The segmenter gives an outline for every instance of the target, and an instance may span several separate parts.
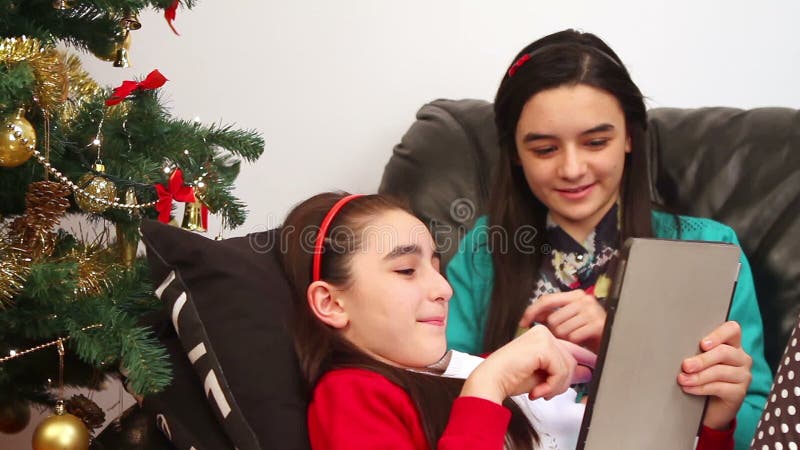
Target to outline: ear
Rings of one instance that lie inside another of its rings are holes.
[[[631,145],[631,138],[629,134],[626,138],[625,147],[625,153],[630,153],[632,148]]]
[[[311,310],[318,319],[324,323],[336,329],[342,329],[348,324],[349,319],[340,299],[334,296],[335,288],[325,281],[315,281],[309,285],[307,292],[307,299]]]

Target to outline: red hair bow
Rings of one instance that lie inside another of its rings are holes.
[[[513,76],[520,67],[526,62],[531,59],[531,58],[530,54],[525,54],[512,64],[508,71],[508,75],[509,77]]]
[[[139,82],[128,80],[124,81],[119,87],[115,88],[110,98],[105,101],[106,106],[110,106],[115,105],[123,101],[137,89],[151,90],[156,89],[164,85],[168,80],[156,69],[151,72],[143,81]]]
[[[159,221],[163,223],[169,223],[173,200],[178,202],[191,203],[195,202],[196,198],[193,187],[184,184],[184,178],[181,169],[176,169],[170,176],[168,183],[154,185],[158,195],[158,200],[155,207],[159,214]],[[208,209],[204,204],[201,209],[202,213],[202,224],[207,229]]]

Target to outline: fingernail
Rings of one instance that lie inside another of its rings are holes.
[[[702,345],[707,348],[708,347],[710,347],[713,343],[714,342],[710,339],[707,339],[702,341]]]
[[[697,364],[695,361],[691,360],[684,364],[684,366],[687,372],[691,372],[697,369]]]

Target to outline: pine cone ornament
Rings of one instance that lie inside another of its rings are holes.
[[[78,394],[66,401],[65,405],[68,412],[73,415],[81,419],[89,429],[93,430],[101,427],[105,421],[105,413],[96,403],[82,394]]]
[[[68,198],[70,191],[68,187],[56,182],[46,181],[30,183],[26,198],[26,211],[24,215],[14,220],[10,227],[10,233],[19,243],[24,245],[30,252],[31,257],[35,258],[52,253],[55,245],[56,234],[52,232],[65,214],[70,205]]]

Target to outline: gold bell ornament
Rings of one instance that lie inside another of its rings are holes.
[[[122,43],[117,47],[113,64],[114,67],[123,68],[127,68],[131,67],[129,56],[129,52],[131,44],[132,39],[129,30],[124,30],[125,37]]]
[[[131,66],[129,56],[130,49],[132,40],[130,31],[139,30],[142,26],[136,14],[130,11],[127,11],[120,23],[124,37],[122,43],[117,46],[113,65],[114,67],[127,68]]]
[[[142,25],[138,18],[138,17],[135,13],[131,11],[127,11],[124,16],[120,23],[124,30],[137,30],[141,29]]]
[[[37,427],[34,433],[32,441],[32,450],[88,450],[90,442],[90,434],[84,423],[77,417],[71,414],[67,413],[63,401],[59,400],[55,408],[55,414],[42,421]]]
[[[28,160],[32,155],[30,148],[35,148],[36,142],[36,133],[32,124],[26,120],[24,116],[25,110],[20,107],[14,115],[0,119],[0,125],[2,128],[0,131],[0,166],[9,168],[19,166]]]
[[[110,206],[107,203],[98,201],[98,199],[113,203],[116,199],[117,193],[116,187],[113,182],[102,175],[105,173],[105,167],[100,160],[97,160],[93,166],[93,170],[97,173],[92,172],[85,174],[79,179],[77,184],[80,189],[75,191],[74,197],[76,202],[80,208],[87,212],[98,214],[102,213]]]
[[[183,222],[182,223],[181,228],[192,231],[201,232],[206,232],[207,230],[206,223],[207,219],[207,207],[196,197],[195,202],[187,202],[185,205]]]
[[[190,231],[203,232],[207,231],[208,208],[202,200],[207,191],[207,186],[203,180],[203,176],[201,176],[194,182],[193,191],[195,198],[195,202],[187,202],[185,205],[183,222],[181,227]]]

